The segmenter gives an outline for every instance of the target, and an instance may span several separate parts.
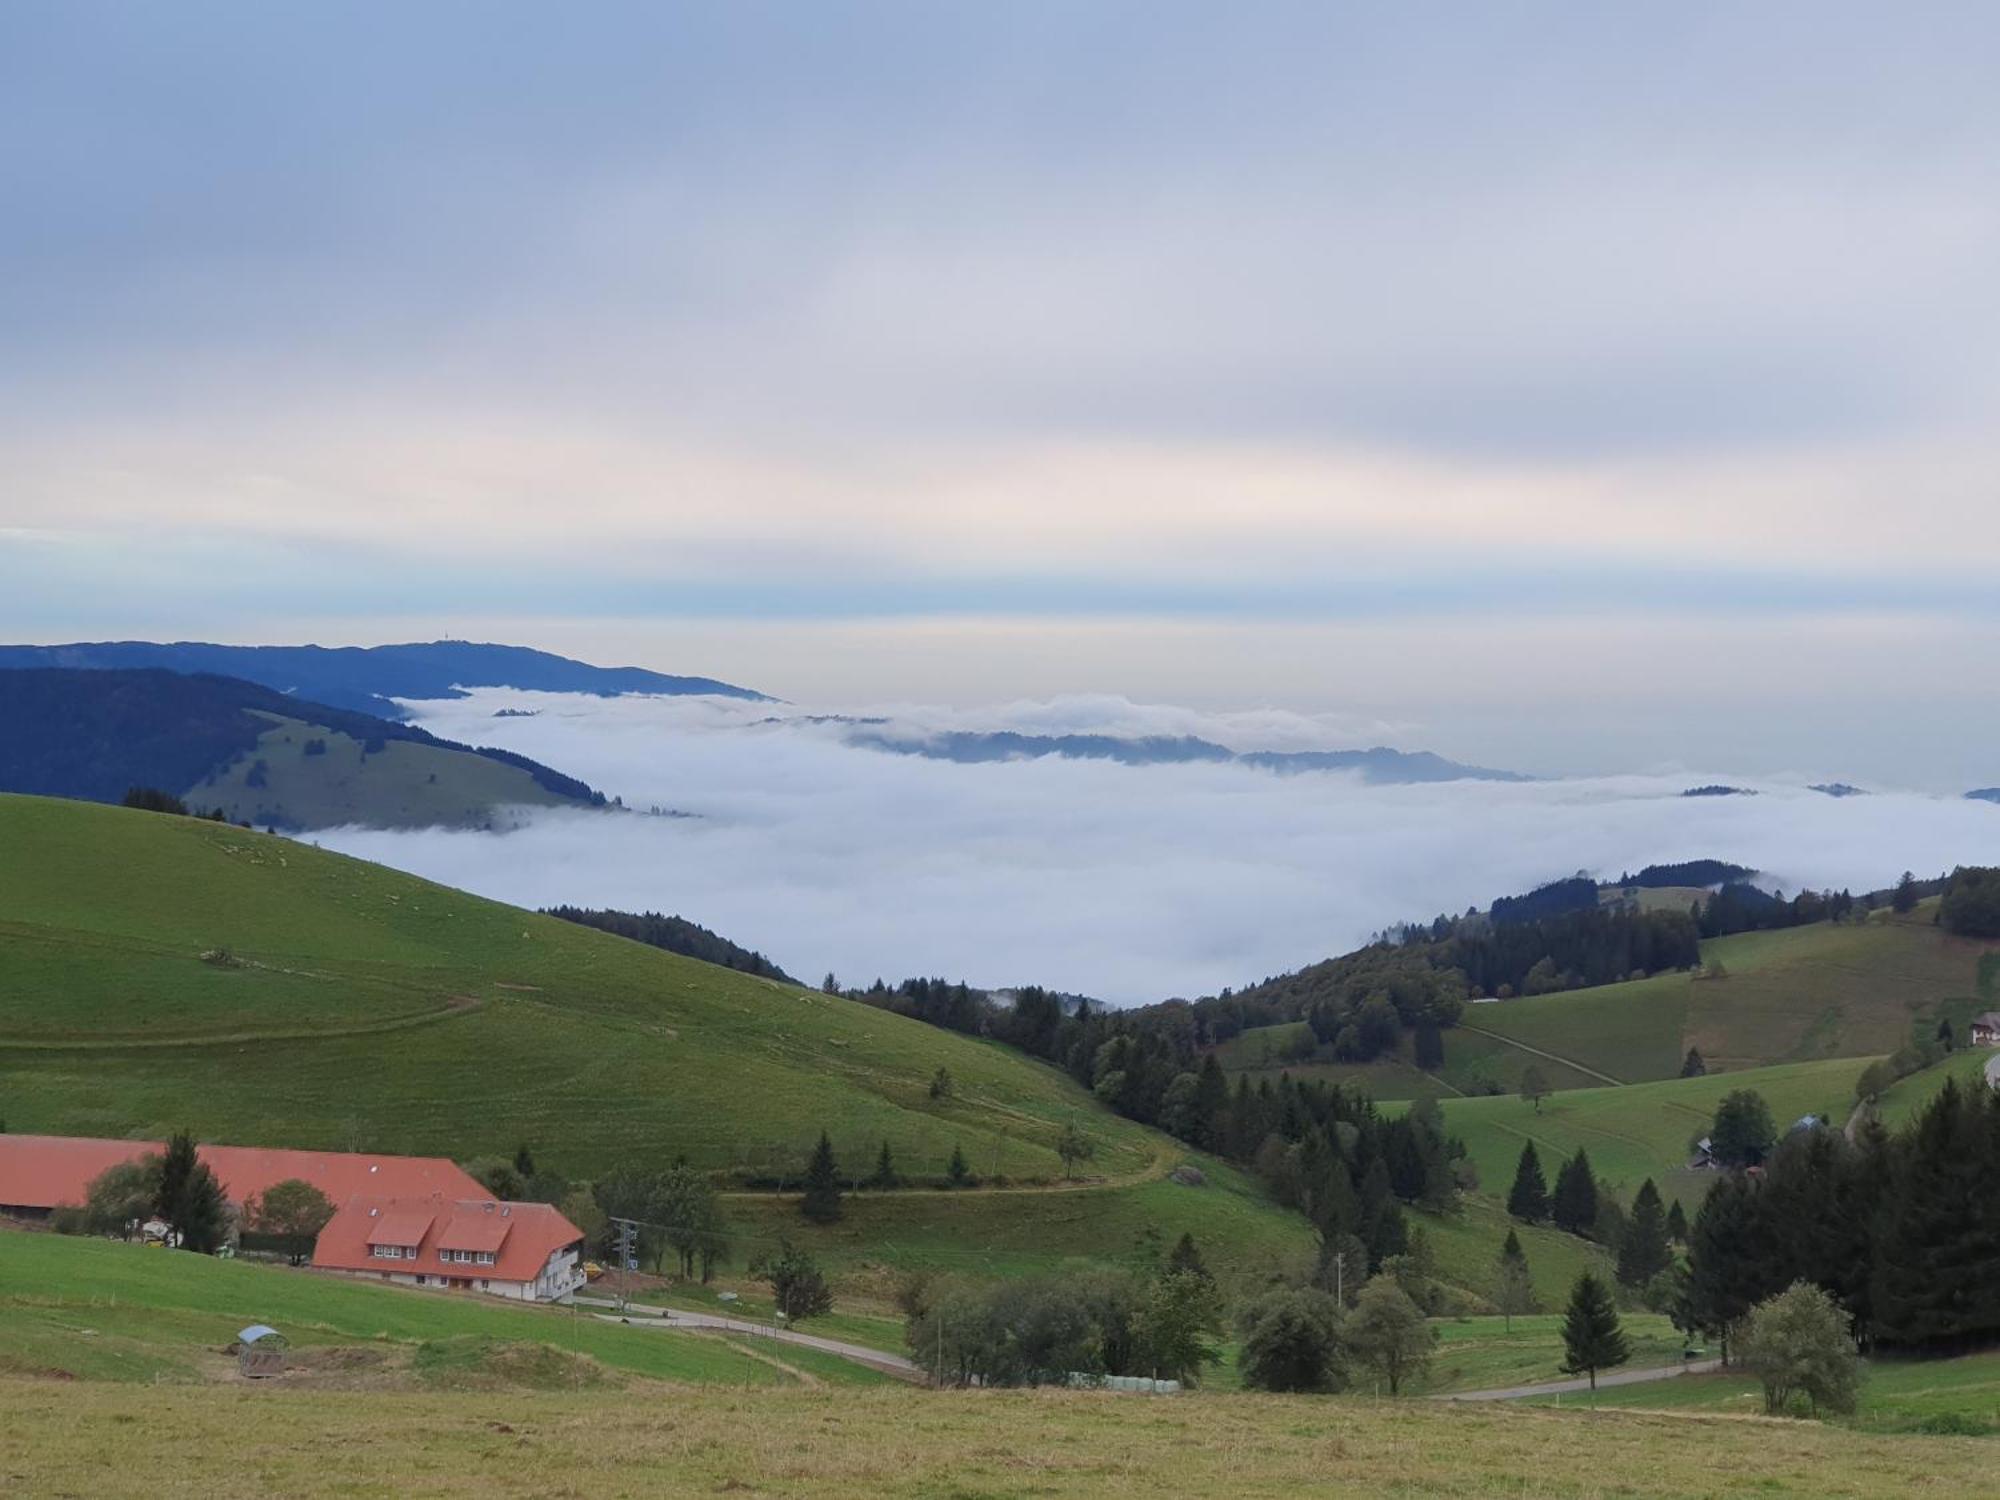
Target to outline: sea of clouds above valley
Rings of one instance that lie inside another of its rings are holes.
[[[2000,855],[2000,806],[1905,792],[1835,799],[1795,786],[1736,779],[1719,770],[1559,781],[1368,785],[1347,774],[1278,775],[1225,762],[1141,766],[1056,758],[967,765],[851,747],[839,722],[805,722],[806,708],[705,698],[587,698],[484,689],[463,700],[411,705],[419,723],[445,737],[517,750],[623,798],[628,813],[541,812],[512,833],[339,829],[313,836],[328,846],[525,907],[567,904],[675,912],[757,950],[809,982],[831,969],[847,984],[936,973],[990,987],[1034,982],[1128,1004],[1237,986],[1352,948],[1390,922],[1476,906],[1582,869],[1607,879],[1652,862],[1715,856],[1755,867],[1779,886],[1882,887],[1907,867],[1927,874]],[[1196,734],[1246,751],[1377,744],[1387,729],[1269,711],[1225,716],[1079,697],[973,711],[916,708],[846,710],[893,716],[899,728]],[[1707,780],[1758,786],[1758,797],[1681,798],[1681,790]],[[499,708],[534,709],[534,717],[493,717]]]

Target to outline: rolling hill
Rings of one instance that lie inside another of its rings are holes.
[[[1397,1058],[1359,1066],[1301,1057],[1303,1024],[1256,1028],[1234,1037],[1221,1052],[1225,1067],[1257,1077],[1282,1071],[1359,1083],[1384,1100],[1515,1089],[1525,1068],[1536,1065],[1556,1090],[1675,1079],[1691,1046],[1715,1072],[1842,1057],[1865,1058],[1891,1053],[1920,1031],[1949,1018],[1960,1037],[1972,1015],[2000,1004],[2000,945],[1951,936],[1934,923],[1935,900],[1906,916],[1878,910],[1866,922],[1826,923],[1704,940],[1701,972],[1668,972],[1640,980],[1467,1007],[1459,1025],[1445,1033],[1445,1065],[1435,1074],[1420,1073],[1410,1061],[1408,1038]]]
[[[46,646],[24,645],[0,646],[0,668],[136,669],[147,668],[239,678],[310,701],[390,719],[404,717],[395,699],[443,699],[464,697],[466,688],[503,686],[526,690],[593,694],[716,695],[764,701],[764,694],[709,678],[668,675],[634,667],[605,668],[525,647],[448,640],[371,647],[245,646],[204,643],[102,642]]]
[[[1191,1154],[1164,1136],[1113,1116],[1062,1073],[995,1044],[955,1035],[851,1001],[704,964],[557,919],[521,911],[285,839],[223,825],[74,802],[0,795],[0,1115],[13,1130],[122,1136],[187,1128],[216,1141],[475,1156],[531,1145],[541,1165],[583,1179],[628,1163],[664,1165],[681,1156],[752,1188],[796,1181],[807,1149],[824,1128],[849,1172],[864,1176],[885,1139],[905,1176],[934,1181],[959,1147],[980,1176],[1004,1175],[1018,1190],[853,1194],[846,1223],[821,1235],[835,1258],[1029,1266],[1079,1255],[1125,1257],[1191,1230],[1222,1267],[1256,1272],[1309,1253],[1309,1231],[1227,1167],[1202,1161],[1203,1186],[1185,1186],[1165,1174]],[[1095,1149],[1084,1185],[1020,1191],[1062,1177],[1055,1137],[1074,1121]],[[745,1199],[746,1231],[808,1235],[790,1203]],[[930,1086],[941,1067],[953,1083],[940,1097]]]
[[[513,807],[602,807],[604,796],[583,783],[517,754],[442,740],[418,728],[299,699],[244,680],[150,669],[0,669],[0,790],[116,802],[135,786],[159,788],[205,811],[219,806],[228,820],[294,829],[356,824],[387,827],[504,825]]]

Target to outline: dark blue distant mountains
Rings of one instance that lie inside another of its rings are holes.
[[[437,699],[465,697],[463,689],[486,687],[613,696],[628,694],[687,695],[704,694],[765,701],[764,694],[712,679],[670,675],[632,667],[601,667],[525,647],[454,641],[368,647],[239,646],[204,643],[103,642],[48,646],[0,646],[0,668],[153,669],[231,676],[318,704],[399,720],[408,717],[392,699]]]
[[[1359,772],[1366,781],[1382,784],[1426,783],[1469,779],[1516,782],[1533,779],[1516,773],[1460,764],[1426,751],[1408,752],[1382,747],[1354,750],[1283,752],[1237,752],[1223,745],[1193,736],[1125,737],[1101,734],[1040,735],[1006,731],[957,731],[922,734],[863,729],[846,737],[856,747],[970,764],[1055,756],[1112,761],[1133,766],[1206,762],[1243,764],[1284,774],[1339,771]]]
[[[1971,790],[1965,794],[1967,799],[2000,803],[2000,786]]]

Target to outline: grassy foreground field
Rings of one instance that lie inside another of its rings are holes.
[[[873,1383],[882,1377],[845,1361],[787,1345],[780,1366],[731,1342],[697,1335],[626,1327],[564,1310],[510,1304],[497,1299],[385,1286],[301,1270],[203,1257],[104,1241],[0,1230],[0,1373],[62,1379],[201,1383],[233,1378],[233,1363],[221,1353],[248,1323],[269,1322],[330,1377],[400,1383],[426,1362],[465,1376],[471,1363],[491,1362],[504,1382],[508,1371],[600,1384],[626,1376],[672,1382],[781,1385],[816,1379],[843,1384]],[[524,1346],[545,1353],[524,1363],[516,1351]]]
[[[1799,1423],[1341,1399],[1216,1396],[1151,1399],[1092,1393],[675,1391],[656,1401],[553,1393],[391,1394],[65,1384],[0,1378],[0,1482],[37,1497],[110,1494],[141,1474],[149,1497],[634,1496],[733,1493],[761,1496],[1096,1500],[1137,1495],[1268,1497],[1532,1496],[1563,1500],[1618,1496],[1960,1497],[1993,1493],[1992,1443],[1974,1439],[1879,1435]]]
[[[1883,1431],[1932,1430],[2000,1434],[2000,1352],[1991,1351],[1942,1360],[1877,1360],[1868,1362],[1857,1424],[1864,1429]],[[1600,1406],[1714,1413],[1757,1414],[1764,1410],[1761,1388],[1753,1377],[1735,1373],[1689,1376],[1656,1385],[1613,1388],[1599,1392]]]
[[[530,1145],[542,1166],[587,1179],[629,1162],[663,1165],[677,1158],[756,1181],[795,1181],[821,1128],[851,1175],[868,1173],[885,1139],[905,1177],[940,1177],[956,1146],[980,1175],[1052,1184],[1062,1177],[1054,1140],[1073,1121],[1091,1138],[1090,1184],[1029,1197],[917,1191],[857,1200],[850,1225],[874,1226],[932,1262],[969,1249],[1023,1266],[1132,1252],[1141,1233],[1192,1230],[1226,1273],[1239,1246],[1256,1269],[1305,1245],[1308,1231],[1237,1175],[1204,1162],[1210,1186],[1191,1190],[1162,1180],[1188,1153],[1164,1136],[1114,1116],[1064,1074],[1006,1049],[851,1002],[702,964],[294,842],[228,826],[76,802],[0,796],[0,1099],[12,1131],[154,1137],[185,1127],[212,1141],[474,1157]],[[789,1208],[745,1204],[746,1228],[813,1237]],[[935,1098],[929,1084],[942,1066],[954,1088]]]

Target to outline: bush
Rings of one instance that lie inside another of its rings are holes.
[[[1756,1305],[1746,1317],[1736,1339],[1743,1362],[1763,1383],[1767,1413],[1780,1416],[1790,1409],[1795,1397],[1803,1396],[1814,1416],[1823,1409],[1840,1415],[1851,1415],[1858,1405],[1860,1364],[1845,1312],[1824,1290],[1801,1280],[1787,1290]]]
[[[751,1272],[771,1285],[777,1310],[794,1323],[830,1313],[834,1304],[830,1289],[814,1258],[807,1252],[793,1247],[789,1240],[781,1238],[776,1256],[762,1257],[752,1263]]]
[[[1343,1390],[1348,1384],[1341,1343],[1342,1312],[1333,1296],[1313,1289],[1287,1289],[1269,1293],[1244,1309],[1238,1323],[1242,1338],[1238,1367],[1246,1387],[1275,1392],[1323,1392]]]

